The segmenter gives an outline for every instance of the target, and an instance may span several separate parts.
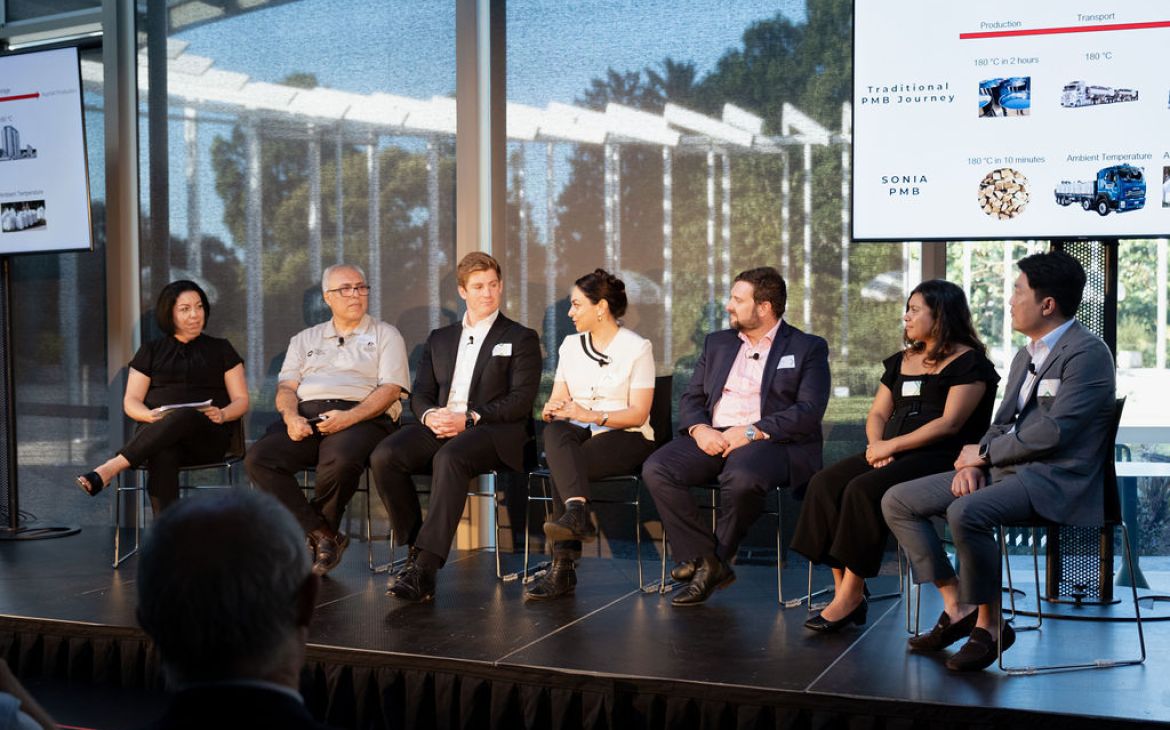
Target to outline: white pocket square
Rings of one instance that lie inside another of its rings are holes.
[[[794,355],[785,355],[780,358],[776,369],[790,369],[795,368],[796,364]]]
[[[492,356],[500,356],[507,357],[512,355],[512,343],[501,343],[494,346],[492,352]]]
[[[1056,396],[1062,382],[1058,379],[1043,379],[1039,381],[1037,388],[1037,397],[1052,397]]]

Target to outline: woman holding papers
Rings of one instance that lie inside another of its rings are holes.
[[[249,400],[242,359],[227,340],[203,334],[211,309],[205,292],[193,281],[182,280],[169,283],[160,293],[155,311],[157,324],[169,336],[143,344],[129,364],[129,374],[123,403],[124,413],[139,424],[133,436],[114,457],[75,480],[80,488],[93,497],[124,470],[145,464],[148,472],[148,490],[155,515],[179,498],[179,467],[219,461],[225,456],[238,421],[248,410]]]
[[[835,594],[830,604],[804,624],[811,630],[830,633],[850,624],[866,623],[865,578],[877,576],[888,531],[881,510],[881,498],[888,489],[904,481],[950,470],[963,445],[977,442],[989,425],[999,377],[974,329],[965,295],[958,286],[940,279],[920,283],[909,296],[903,318],[905,348],[883,361],[884,372],[865,424],[868,445],[865,451],[846,458],[812,476],[790,548],[817,563],[830,565],[834,576]]]

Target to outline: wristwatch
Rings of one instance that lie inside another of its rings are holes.
[[[747,426],[745,430],[745,434],[746,438],[750,441],[755,441],[757,436],[757,431],[753,423]]]
[[[466,413],[465,425],[465,429],[469,429],[474,426],[476,422],[471,410]]]
[[[990,465],[990,443],[989,442],[981,444],[979,451],[979,457],[989,465]]]

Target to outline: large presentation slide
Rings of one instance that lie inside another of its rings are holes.
[[[1170,236],[1170,3],[1165,0],[1095,0],[1073,3],[1063,0],[984,0],[975,4],[933,0],[855,0],[853,233],[857,240],[940,240]]]
[[[0,57],[0,255],[92,249],[89,196],[78,55],[75,47]]]

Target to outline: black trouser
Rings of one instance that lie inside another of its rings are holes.
[[[565,421],[556,421],[546,425],[543,432],[543,440],[546,458],[553,483],[553,519],[563,514],[565,501],[571,498],[589,499],[589,483],[610,476],[640,473],[642,464],[653,451],[655,444],[637,431],[613,430],[591,435],[591,430]],[[581,547],[580,541],[559,541],[553,544],[554,557],[564,557],[579,554]]]
[[[708,455],[700,449],[693,438],[685,435],[665,445],[648,458],[643,468],[643,478],[658,508],[676,561],[683,562],[715,554],[728,562],[733,559],[743,538],[764,509],[767,492],[774,487],[787,484],[789,477],[788,446],[768,440],[749,443],[732,451],[727,458]],[[689,493],[689,487],[708,485],[717,480],[719,488],[719,511],[714,535],[700,517],[699,508]]]
[[[214,424],[203,412],[190,408],[171,411],[161,420],[151,423],[140,423],[132,437],[118,452],[129,461],[132,468],[146,464],[148,476],[147,486],[153,513],[157,514],[179,499],[179,467],[213,463],[223,460],[231,441],[231,430],[239,424]]]
[[[257,487],[276,496],[294,515],[306,533],[322,528],[337,531],[345,509],[356,490],[370,453],[376,445],[398,426],[387,416],[380,415],[330,435],[314,434],[297,442],[290,438],[283,420],[272,423],[264,436],[250,448],[245,459],[245,466],[250,479]],[[304,417],[311,418],[330,410],[347,410],[357,405],[354,401],[321,400],[300,402],[298,412]],[[307,500],[295,476],[299,472],[310,468],[316,468],[313,500]]]
[[[470,478],[506,467],[491,440],[490,425],[475,426],[452,438],[440,439],[428,428],[419,424],[409,424],[379,444],[369,458],[378,491],[389,514],[399,544],[411,544],[445,561],[464,509]],[[433,474],[428,514],[424,522],[412,474]]]
[[[882,497],[893,485],[951,469],[956,455],[953,451],[922,451],[899,455],[888,465],[875,469],[868,465],[863,452],[847,457],[815,474],[809,484],[800,516],[790,547],[813,562],[846,569],[864,578],[876,576],[880,570],[885,542],[889,533],[881,508]]]

